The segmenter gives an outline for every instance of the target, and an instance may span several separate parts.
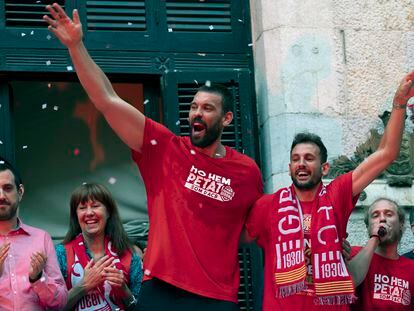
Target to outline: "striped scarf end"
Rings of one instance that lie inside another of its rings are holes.
[[[357,299],[357,297],[353,294],[344,294],[342,295],[338,295],[326,296],[316,297],[314,301],[316,305],[345,305],[354,303]]]
[[[302,282],[300,282],[288,285],[282,286],[278,286],[278,293],[276,298],[282,298],[290,296],[298,293],[306,289],[306,286],[303,280]]]

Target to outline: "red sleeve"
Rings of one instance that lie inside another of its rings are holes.
[[[245,225],[248,235],[253,238],[258,238],[259,245],[261,239],[266,235],[266,231],[268,227],[267,223],[270,223],[270,212],[272,204],[273,199],[273,195],[267,194],[258,199],[255,203],[251,209],[246,221]]]

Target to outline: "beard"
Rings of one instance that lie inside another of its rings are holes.
[[[192,144],[197,147],[204,148],[211,145],[212,144],[220,137],[222,131],[222,127],[220,125],[220,119],[219,119],[209,127],[206,126],[208,125],[199,118],[196,118],[191,122],[190,127],[190,139]],[[196,122],[203,124],[205,128],[205,132],[204,136],[200,137],[196,137],[192,134],[193,124]]]
[[[10,206],[9,207],[3,210],[4,209],[0,209],[0,221],[7,221],[11,219],[16,216],[18,207],[18,203],[12,204],[4,202],[0,202],[0,206],[1,204],[6,205]]]
[[[321,182],[322,178],[322,176],[321,175],[315,176],[311,176],[311,179],[305,182],[299,182],[294,176],[294,174],[291,174],[291,179],[294,185],[297,189],[304,190],[309,190],[313,189]]]

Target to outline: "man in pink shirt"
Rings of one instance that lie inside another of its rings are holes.
[[[0,302],[1,310],[7,310],[32,311],[49,309],[56,310],[61,310],[67,302],[67,290],[59,268],[52,241],[50,235],[43,230],[23,224],[17,215],[19,204],[23,196],[24,188],[19,173],[9,162],[0,157]]]

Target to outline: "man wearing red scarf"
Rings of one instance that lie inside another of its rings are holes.
[[[328,173],[327,151],[319,136],[308,133],[301,133],[296,136],[291,146],[289,172],[293,182],[290,187],[279,189],[276,193],[264,196],[255,203],[246,224],[249,235],[257,239],[257,243],[263,248],[265,253],[263,310],[349,310],[349,304],[355,300],[353,282],[342,257],[342,242],[346,234],[346,224],[361,191],[367,186],[389,165],[398,157],[403,132],[407,102],[414,94],[413,82],[414,70],[405,76],[395,94],[391,116],[377,151],[372,154],[353,171],[339,176],[325,187],[322,182],[322,177]]]

